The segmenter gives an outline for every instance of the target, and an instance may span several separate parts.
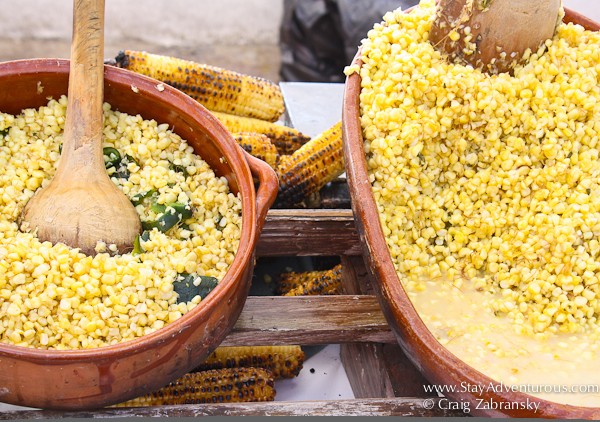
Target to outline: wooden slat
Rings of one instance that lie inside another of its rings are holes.
[[[363,258],[359,256],[342,256],[341,261],[343,268],[342,278],[343,284],[343,290],[346,294],[369,295],[375,296],[374,287]]]
[[[340,349],[340,359],[343,365],[353,392],[355,398],[388,398],[395,397],[393,386],[387,374],[382,352],[382,344],[370,343],[351,344],[347,343],[342,345]]]
[[[413,364],[403,351],[398,344],[384,344],[382,345],[376,345],[380,348],[386,372],[395,396],[398,397],[428,397],[435,396],[435,393],[426,392],[426,386],[430,386],[429,382]]]
[[[348,209],[338,210],[321,210],[317,209],[297,210],[278,210],[274,209],[269,211],[256,250],[258,256],[322,256],[361,255],[361,248],[359,238],[354,223],[354,219],[352,211]]]
[[[290,344],[313,345],[336,344],[350,342],[366,342],[395,343],[396,341],[374,296],[344,295],[342,296],[306,296],[290,297],[268,296],[249,296],[241,315],[232,331],[221,345],[243,345]]]
[[[354,394],[354,398],[390,398],[395,396],[392,384],[387,372],[382,351],[382,344],[370,343],[345,343],[340,346],[340,359],[343,365]],[[345,293],[359,295],[372,294],[372,288],[369,282],[363,259],[359,257],[342,256],[341,261],[343,269],[342,275],[342,288]]]
[[[99,418],[176,417],[226,416],[373,416],[436,417],[465,416],[464,412],[453,410],[445,410],[437,398],[427,401],[417,398],[398,398],[382,399],[363,399],[328,401],[241,403],[219,404],[185,405],[136,408],[108,408],[91,411],[70,412],[33,410],[15,411],[0,413],[0,420],[54,419],[69,418]]]
[[[412,363],[397,343],[385,344],[357,343],[347,343],[340,346],[340,359],[344,366],[350,384],[356,398],[393,397],[427,397],[432,395],[425,391],[424,386],[430,384]],[[362,258],[358,257],[342,257],[343,273],[342,279],[344,292],[348,294],[373,294],[373,287]]]

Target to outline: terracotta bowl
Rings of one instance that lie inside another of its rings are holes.
[[[393,265],[379,220],[378,212],[368,177],[360,118],[359,96],[361,88],[361,77],[355,73],[347,78],[343,106],[343,133],[346,170],[357,228],[362,242],[364,256],[380,303],[387,320],[395,334],[400,345],[408,357],[432,384],[457,386],[459,391],[462,383],[487,387],[498,383],[464,363],[440,344],[423,323],[403,287]],[[521,393],[495,393],[490,391],[481,396],[473,392],[448,394],[449,398],[458,402],[470,402],[471,415],[493,417],[505,416],[516,417],[566,418],[600,419],[600,408],[576,407],[543,400]],[[504,411],[475,411],[477,401],[479,397],[500,402],[514,403],[523,402],[528,398],[541,404],[537,412],[524,410]],[[600,25],[578,14],[568,10],[564,21],[578,23],[592,30],[600,30]],[[354,64],[361,64],[359,51],[354,60]]]
[[[254,249],[267,212],[276,196],[278,185],[274,171],[263,162],[243,152],[220,122],[202,106],[179,91],[166,86],[162,92],[157,89],[158,82],[122,69],[107,66],[105,70],[105,100],[117,110],[166,123],[193,146],[196,153],[208,162],[217,175],[227,177],[231,191],[240,194],[242,201],[242,231],[238,252],[229,270],[219,284],[201,304],[178,320],[151,334],[119,344],[88,350],[51,351],[0,344],[0,401],[22,406],[53,409],[90,409],[118,403],[156,389],[188,372],[205,359],[222,341],[238,319],[248,294],[254,265]],[[18,114],[23,108],[44,106],[50,97],[56,98],[67,93],[69,64],[66,60],[40,59],[0,63],[0,111]],[[259,187],[255,190],[254,179],[258,179]]]

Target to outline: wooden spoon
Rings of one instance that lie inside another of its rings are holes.
[[[440,51],[448,55],[453,62],[470,65],[491,74],[510,72],[518,64],[522,62],[527,49],[536,52],[543,42],[553,37],[561,16],[562,0],[439,0],[437,13],[430,32],[430,41]]]
[[[131,251],[136,236],[141,230],[140,218],[131,202],[111,181],[106,172],[102,150],[104,74],[104,0],[74,0],[73,13],[73,36],[72,40],[67,112],[61,157],[56,174],[47,186],[36,193],[27,204],[22,215],[22,222],[29,223],[29,229],[37,229],[37,236],[42,241],[61,242],[93,256],[98,241],[116,245],[119,253]]]

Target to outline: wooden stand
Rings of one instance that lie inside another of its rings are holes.
[[[340,344],[342,362],[356,398],[351,400],[301,401],[168,406],[140,408],[114,408],[83,412],[25,411],[0,413],[0,420],[13,419],[111,417],[168,417],[282,415],[426,416],[465,416],[461,411],[439,409],[438,398],[426,393],[423,387],[428,383],[401,350],[388,326],[375,296],[361,255],[361,249],[351,210],[270,210],[256,253],[261,257],[288,256],[339,256],[342,261],[344,294],[337,296],[306,296],[302,297],[250,296],[240,317],[233,330],[221,345],[269,345],[286,344],[315,345]]]

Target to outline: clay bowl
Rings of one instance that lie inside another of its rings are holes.
[[[344,154],[348,181],[357,228],[361,240],[363,253],[370,274],[374,282],[376,293],[383,311],[402,349],[415,365],[433,385],[455,385],[459,391],[462,383],[484,386],[500,384],[484,375],[463,362],[441,345],[423,323],[403,287],[393,265],[379,220],[378,212],[369,180],[361,127],[359,118],[361,81],[360,75],[355,73],[347,78],[343,103],[343,126]],[[471,415],[491,417],[526,417],[600,419],[600,408],[578,407],[554,403],[521,393],[487,391],[482,397],[473,392],[464,392],[447,395],[449,399],[459,402],[470,402]],[[510,403],[525,402],[527,398],[541,404],[537,412],[522,410],[505,411],[489,410],[475,410],[478,398]],[[600,30],[600,25],[568,9],[564,21],[578,23],[591,30]],[[359,51],[354,60],[354,64],[361,64]]]
[[[242,231],[238,252],[227,274],[201,304],[178,320],[151,334],[128,342],[89,350],[50,351],[0,344],[0,401],[22,406],[55,409],[90,409],[118,403],[156,389],[188,372],[205,359],[223,340],[239,317],[249,291],[254,263],[254,249],[267,212],[276,196],[278,184],[274,171],[263,162],[243,152],[222,124],[203,107],[186,95],[165,85],[162,91],[157,90],[158,82],[122,69],[107,66],[105,70],[105,100],[117,110],[166,123],[193,146],[196,153],[209,163],[218,176],[225,176],[233,193],[240,193],[242,200]],[[69,64],[67,60],[41,59],[0,63],[0,111],[18,114],[23,108],[45,106],[48,97],[56,98],[67,93]],[[254,179],[259,181],[259,189],[255,190]]]

